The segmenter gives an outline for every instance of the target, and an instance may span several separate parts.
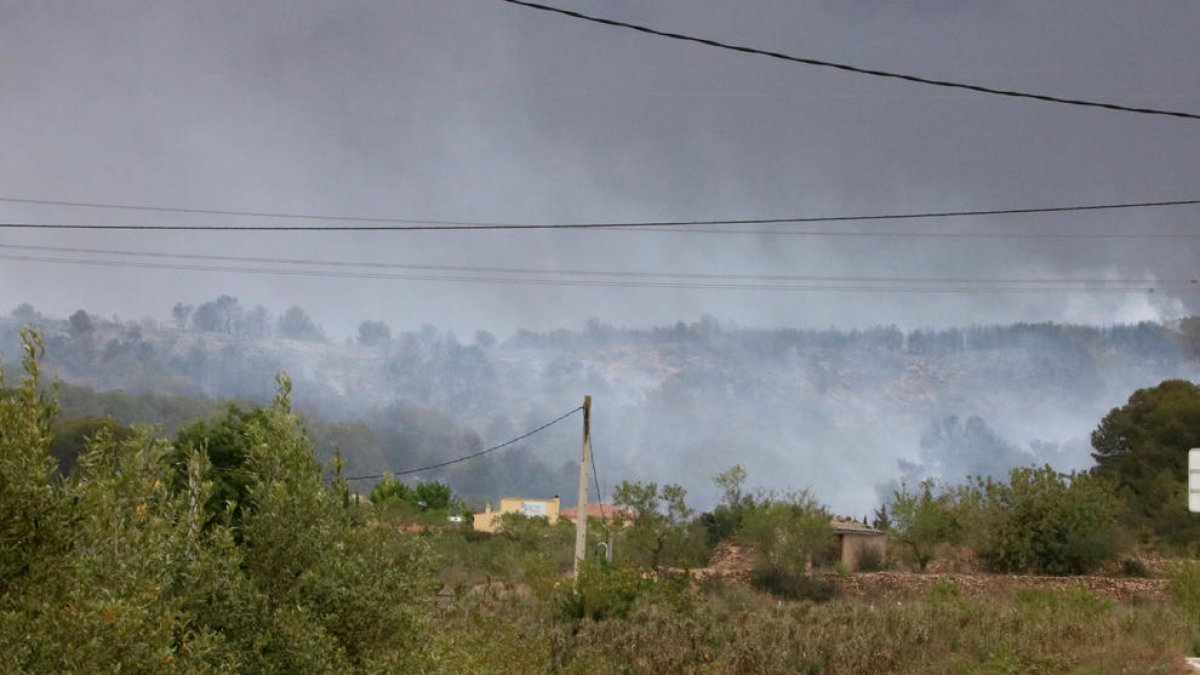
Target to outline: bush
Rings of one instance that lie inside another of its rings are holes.
[[[742,538],[760,550],[769,564],[795,576],[803,576],[809,563],[819,564],[819,556],[828,550],[833,537],[829,514],[808,490],[795,492],[778,499],[762,499],[744,518]]]
[[[654,583],[629,566],[613,566],[601,560],[584,564],[580,569],[578,578],[574,584],[568,581],[562,586],[563,590],[558,600],[559,615],[568,620],[587,619],[597,621],[608,618],[625,618],[640,595],[646,592]]]
[[[369,495],[369,499],[372,504],[379,505],[391,500],[414,501],[413,491],[408,485],[396,480],[390,473],[385,475],[384,479],[374,485]]]
[[[904,488],[893,493],[891,508],[896,543],[902,544],[912,563],[919,571],[923,571],[934,558],[937,548],[944,542],[956,542],[961,535],[962,525],[959,519],[953,494],[944,490],[935,493],[936,484],[931,478],[920,483],[920,491],[910,492]]]
[[[1120,504],[1109,482],[1084,473],[1061,474],[1048,466],[1040,468],[1024,468],[1013,470],[1008,483],[979,479],[975,487],[979,505],[980,526],[975,528],[977,554],[990,569],[1002,572],[1027,572],[1057,575],[1084,574],[1117,557],[1123,543],[1117,520],[1120,510]]]
[[[1200,623],[1200,565],[1192,561],[1184,561],[1173,567],[1169,573],[1168,591],[1183,611],[1187,615],[1195,622]]]
[[[926,594],[926,600],[932,603],[944,602],[959,598],[960,594],[960,590],[958,586],[952,582],[948,581],[938,581],[931,585]]]
[[[1148,578],[1152,576],[1150,570],[1142,560],[1135,558],[1126,558],[1121,561],[1120,565],[1120,569],[1122,576],[1134,578]]]
[[[778,598],[790,600],[806,600],[818,603],[828,602],[835,597],[837,589],[833,583],[812,575],[797,573],[783,566],[768,562],[764,562],[755,566],[752,572],[751,583],[755,588],[769,593]]]
[[[1016,606],[1052,613],[1069,620],[1072,624],[1085,625],[1095,620],[1099,615],[1111,611],[1114,606],[1113,601],[1082,588],[1053,589],[1045,588],[1024,588],[1016,591],[1013,599]]]

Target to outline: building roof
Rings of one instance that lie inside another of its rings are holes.
[[[608,503],[587,503],[587,517],[594,518],[613,519],[619,515],[627,519],[632,519],[635,517],[632,511],[619,509],[615,505]],[[576,519],[578,512],[578,508],[573,507],[560,510],[560,517],[568,519]]]
[[[883,532],[854,519],[839,516],[835,516],[830,519],[830,524],[835,534],[849,534],[867,536],[883,535]]]

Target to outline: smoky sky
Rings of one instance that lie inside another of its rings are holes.
[[[0,2],[0,197],[458,220],[561,221],[775,217],[1185,199],[1199,197],[1200,122],[1013,100],[834,72],[634,34],[484,0],[118,2]],[[592,316],[620,325],[650,325],[709,314],[744,325],[857,326],[893,323],[906,327],[1021,321],[1115,322],[1174,317],[1200,310],[1197,292],[1138,294],[903,294],[551,287],[435,282],[267,277],[241,274],[88,267],[2,260],[0,302],[9,308],[24,300],[58,316],[82,307],[101,315],[165,317],[174,302],[199,303],[223,292],[279,310],[299,303],[336,336],[349,334],[361,319],[381,319],[400,329],[431,323],[461,331],[577,326]],[[761,48],[932,77],[1141,106],[1200,111],[1200,5],[1190,2],[816,2],[687,0],[560,2],[560,6]],[[1171,278],[1195,276],[1200,254],[1187,240],[851,239],[632,232],[305,234],[4,232],[2,243],[431,264],[649,271],[930,277]],[[1197,207],[923,222],[831,224],[819,228],[1012,232],[1198,232]],[[0,204],[0,220],[100,223],[248,224],[251,220]]]

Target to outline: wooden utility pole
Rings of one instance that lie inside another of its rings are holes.
[[[587,507],[588,502],[589,468],[591,451],[590,430],[591,396],[585,396],[583,407],[583,423],[582,454],[579,478],[579,489],[577,506],[576,537],[574,563],[574,577],[578,579],[581,564],[586,556]]]

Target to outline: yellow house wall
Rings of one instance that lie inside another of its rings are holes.
[[[473,516],[472,525],[474,530],[479,531],[494,533],[499,525],[499,518],[502,514],[497,511],[491,511],[489,504],[489,509],[482,513],[475,513]]]
[[[842,543],[841,548],[841,559],[848,571],[854,572],[859,570],[864,551],[873,550],[877,552],[881,561],[886,558],[886,543],[887,537],[882,535],[865,535],[841,534]]]
[[[541,511],[552,525],[559,519],[560,499],[556,497],[551,499],[537,499],[517,497],[503,497],[500,501],[500,508],[492,511],[490,503],[483,513],[474,514],[472,524],[474,530],[488,532],[495,532],[499,526],[501,516],[506,513],[522,513],[524,506],[528,503],[531,507],[530,511]]]

